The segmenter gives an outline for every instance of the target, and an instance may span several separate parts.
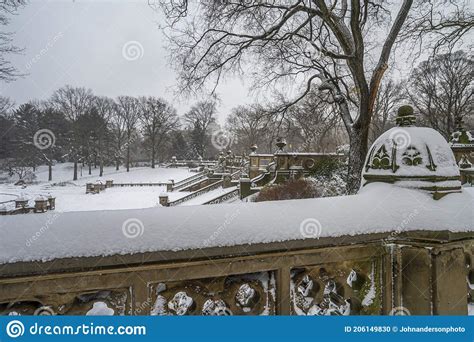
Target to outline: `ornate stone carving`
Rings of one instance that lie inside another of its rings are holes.
[[[414,146],[410,145],[402,155],[402,160],[405,165],[412,166],[416,166],[422,163],[422,157],[420,152]]]
[[[130,294],[127,288],[122,290],[105,290],[77,293],[72,293],[56,294],[39,298],[31,298],[20,301],[0,304],[0,315],[87,315],[120,315],[131,314]]]
[[[262,272],[242,275],[233,275],[224,277],[164,283],[153,284],[149,286],[149,301],[153,304],[150,311],[150,315],[275,315],[275,278],[273,272]]]
[[[386,148],[383,144],[373,156],[371,164],[371,168],[374,169],[390,169],[391,167],[391,160]]]
[[[336,264],[332,264],[302,268],[292,270],[290,287],[291,295],[291,314],[298,315],[338,315],[361,314],[380,314],[381,302],[381,293],[380,266],[379,261],[370,261]]]

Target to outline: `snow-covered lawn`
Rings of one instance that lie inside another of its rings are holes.
[[[124,187],[107,189],[99,194],[85,194],[85,184],[89,182],[95,182],[100,179],[104,181],[110,179],[117,183],[151,183],[166,182],[171,179],[179,181],[195,174],[186,169],[174,168],[157,168],[153,169],[145,167],[133,168],[127,173],[123,168],[116,172],[114,167],[105,168],[103,177],[99,178],[99,169],[93,169],[90,176],[87,169],[82,170],[77,181],[72,181],[73,169],[73,163],[57,164],[53,170],[53,181],[47,182],[48,170],[46,166],[42,166],[37,169],[35,183],[24,188],[12,184],[17,180],[12,178],[9,183],[0,184],[0,202],[10,201],[16,197],[23,195],[32,200],[39,195],[51,195],[56,197],[56,211],[61,212],[99,210],[111,210],[147,208],[157,206],[159,199],[159,194],[166,191],[166,187]],[[170,201],[185,196],[188,192],[170,193]]]

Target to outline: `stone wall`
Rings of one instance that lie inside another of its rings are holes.
[[[467,315],[468,301],[473,302],[474,279],[474,237],[472,233],[426,232],[413,232],[408,234],[375,234],[351,237],[312,239],[276,243],[206,249],[195,251],[149,253],[99,258],[73,258],[41,263],[19,263],[2,265],[0,275],[0,314],[76,314],[97,313],[123,315],[171,314],[176,315],[293,315],[402,314],[425,315]]]

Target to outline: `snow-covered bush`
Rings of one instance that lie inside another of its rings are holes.
[[[312,182],[312,185],[316,190],[319,195],[318,197],[327,197],[344,195],[346,190],[347,164],[338,159],[330,158],[325,158],[316,163],[315,167],[308,178],[308,180]]]
[[[290,180],[282,184],[278,184],[268,185],[263,188],[258,194],[255,200],[257,202],[267,201],[282,200],[294,199],[309,198],[319,197],[316,187],[313,186],[313,182],[305,178],[295,180]]]

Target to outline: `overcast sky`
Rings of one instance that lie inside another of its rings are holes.
[[[17,81],[1,85],[0,91],[2,95],[11,97],[18,104],[33,99],[46,99],[56,89],[66,84],[91,88],[96,94],[114,97],[120,95],[151,95],[164,97],[175,105],[179,114],[183,114],[196,99],[182,99],[178,102],[173,91],[176,73],[167,66],[167,55],[164,38],[158,27],[162,14],[153,10],[148,5],[146,0],[117,0],[113,1],[95,0],[30,0],[29,4],[25,7],[11,20],[10,31],[15,32],[14,41],[16,45],[25,49],[23,54],[11,57],[12,62],[19,70],[27,75]],[[219,109],[221,119],[226,116],[231,108],[237,105],[250,102],[247,89],[238,79],[222,85],[218,90],[222,101]]]

